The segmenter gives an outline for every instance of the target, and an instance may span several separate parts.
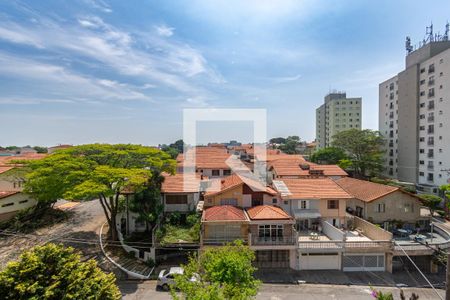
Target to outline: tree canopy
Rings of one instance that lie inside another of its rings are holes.
[[[248,247],[238,241],[234,243],[223,247],[208,248],[200,255],[198,259],[192,258],[188,265],[184,266],[185,271],[183,275],[177,276],[175,279],[177,288],[181,291],[185,299],[212,299],[233,299],[240,300],[249,299],[256,296],[260,282],[254,278],[254,272],[256,269],[252,266],[252,262],[255,258],[254,252]],[[174,290],[171,295],[176,299],[179,299]],[[194,277],[198,279],[194,281],[190,279]]]
[[[15,262],[10,262],[4,270],[0,272],[0,293],[5,300],[26,299],[36,300],[45,299],[49,300],[74,299],[98,299],[109,300],[121,299],[121,294],[115,282],[116,280],[114,274],[106,274],[98,267],[96,262],[92,259],[85,262],[81,262],[79,254],[75,252],[73,248],[65,248],[61,245],[56,245],[50,244],[35,247],[21,254],[19,260]]]
[[[300,144],[300,137],[298,136],[288,136],[278,147],[279,149],[285,153],[290,154],[298,154],[299,152],[297,148]],[[283,138],[275,138],[280,140],[277,141],[282,141]]]
[[[338,164],[344,160],[348,158],[344,150],[340,148],[332,147],[328,147],[326,148],[320,149],[315,152],[312,155],[310,159],[312,162],[322,164]]]
[[[442,200],[443,199],[438,196],[430,194],[423,194],[425,195],[420,195],[421,201],[423,205],[429,208],[431,216],[433,216],[435,211],[439,209],[442,201]]]
[[[115,221],[119,208],[119,196],[124,192],[139,192],[144,190],[154,175],[164,172],[174,173],[175,167],[175,161],[166,153],[155,148],[138,145],[131,145],[119,144],[115,145],[103,144],[90,144],[86,145],[76,146],[61,150],[43,159],[28,162],[31,172],[26,176],[25,191],[38,200],[39,205],[50,205],[61,198],[73,200],[89,200],[98,198],[105,213],[106,218],[110,226],[111,238],[116,240],[117,236]]]
[[[350,163],[356,177],[376,176],[380,172],[383,170],[383,163],[382,156],[383,152],[382,147],[384,143],[384,140],[378,131],[375,131],[367,129],[366,130],[350,129],[351,130],[342,131],[333,136],[333,147],[340,148],[347,154],[349,163]]]

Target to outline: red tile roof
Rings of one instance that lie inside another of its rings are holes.
[[[280,192],[283,199],[351,199],[353,197],[339,186],[336,182],[329,178],[302,178],[298,179],[290,179],[274,180],[274,185],[279,192]]]
[[[6,198],[13,195],[20,193],[20,191],[0,191],[0,199]]]
[[[321,165],[313,163],[298,159],[285,159],[281,158],[276,160],[269,162],[269,169],[271,169],[275,172],[277,176],[292,176],[303,177],[318,176],[311,174],[311,171],[322,171],[324,176],[347,176],[348,174],[342,169],[336,165]],[[304,166],[304,168],[301,167]]]
[[[239,186],[245,184],[251,189],[256,192],[261,191],[273,195],[278,194],[273,189],[264,185],[258,181],[249,177],[245,174],[237,175],[239,174],[233,174],[224,178],[220,179],[220,187],[217,191],[217,186],[213,183],[209,191],[207,190],[205,195],[208,196],[219,194],[226,191]]]
[[[195,150],[191,149],[187,151],[186,155],[180,153],[177,157],[177,167],[184,167],[184,161],[188,159],[188,165],[191,165],[195,163],[197,169],[231,169],[225,162],[232,154],[228,154],[226,148],[208,147],[196,147]],[[193,160],[195,153],[195,162]]]
[[[248,220],[243,209],[228,205],[224,205],[222,206],[215,206],[208,208],[203,212],[202,221],[248,221]]]
[[[259,205],[261,206],[257,206],[250,208],[247,209],[247,212],[251,220],[292,220],[292,217],[288,214],[281,208],[277,206],[263,205]]]
[[[201,180],[199,175],[191,176],[187,176],[189,175],[181,173],[173,175],[164,174],[164,180],[161,187],[161,192],[166,193],[192,193],[199,192],[200,188],[200,184]],[[186,175],[186,181],[184,176],[182,175]]]
[[[380,198],[384,196],[399,190],[399,188],[387,185],[380,184],[368,181],[361,180],[347,177],[348,178],[341,178],[335,181],[337,184],[354,197],[358,199],[366,202],[370,202]]]

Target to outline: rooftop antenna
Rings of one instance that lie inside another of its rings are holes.
[[[426,41],[432,42],[434,41],[433,28],[433,24],[431,23],[432,24],[428,27],[426,27]]]
[[[447,22],[445,28],[445,32],[443,37],[443,41],[448,41],[449,37],[449,33],[450,25],[448,21]]]
[[[413,47],[411,43],[411,39],[408,35],[406,38],[405,47],[408,54],[409,54],[413,51]]]

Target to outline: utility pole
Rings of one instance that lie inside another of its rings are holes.
[[[447,256],[447,261],[446,278],[446,294],[445,298],[446,300],[450,300],[450,253],[448,253]]]

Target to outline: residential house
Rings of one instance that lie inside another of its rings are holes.
[[[197,175],[192,177],[182,173],[173,175],[164,174],[164,180],[161,187],[161,196],[164,207],[164,213],[178,212],[184,214],[190,212],[195,211],[200,200],[201,184],[201,177]]]
[[[362,180],[347,177],[339,179],[335,182],[354,198],[347,202],[347,211],[359,217],[366,219],[373,223],[380,224],[387,229],[391,229],[393,225],[403,224],[407,227],[414,229],[420,224],[419,228],[428,224],[431,218],[421,215],[421,210],[422,204],[419,197],[413,194],[404,191],[400,188]]]
[[[328,177],[335,180],[349,175],[337,165],[321,165],[309,162],[302,159],[290,159],[279,159],[271,161],[268,165],[268,178],[274,180],[288,178],[309,178]]]
[[[255,250],[256,258],[255,265],[260,268],[272,268],[289,267],[294,268],[295,264],[297,244],[297,234],[293,228],[294,220],[282,209],[276,206],[266,205],[261,205],[245,209],[230,205],[220,205],[211,207],[204,210],[202,217],[202,232],[201,247],[210,246],[216,246],[237,240],[241,240],[247,244],[251,249]]]
[[[34,206],[36,201],[20,191],[22,191],[24,187],[24,181],[22,169],[23,165],[14,161],[40,159],[46,156],[45,154],[26,153],[28,154],[9,156],[1,156],[0,159],[0,221],[4,221],[10,219],[21,210]]]
[[[218,178],[231,175],[232,171],[230,167],[227,163],[227,161],[232,155],[228,153],[226,148],[215,147],[211,147],[197,147],[189,149],[186,153],[180,153],[177,157],[177,173],[184,173],[184,168],[192,168],[192,170],[201,175],[211,178]]]
[[[19,211],[35,206],[37,202],[28,195],[23,193],[19,191],[0,191],[0,222],[6,221],[10,219],[16,215]]]
[[[231,205],[245,208],[265,204],[277,204],[278,202],[277,192],[271,188],[262,184],[258,181],[243,174],[238,175],[234,174],[232,175],[212,182],[211,186],[207,188],[204,197],[204,207],[208,207],[222,205]]]
[[[330,178],[322,177],[324,178],[311,178],[291,179],[273,180],[274,189],[279,192],[281,196],[281,201],[280,206],[291,215],[295,217],[296,221],[296,226],[298,230],[317,230],[320,225],[320,221],[323,220],[330,222],[333,226],[344,226],[346,214],[346,202],[353,198]]]

